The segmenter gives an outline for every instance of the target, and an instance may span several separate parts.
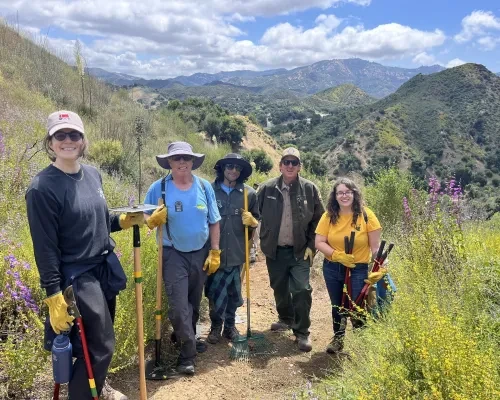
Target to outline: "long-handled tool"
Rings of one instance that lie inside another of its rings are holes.
[[[84,327],[81,315],[77,307],[73,289],[72,284],[64,290],[63,295],[66,302],[68,306],[68,313],[74,317],[76,325],[78,329],[79,334],[82,345],[83,352],[86,369],[89,382],[89,386],[91,394],[93,400],[98,400],[98,396],[89,354],[88,349]]]
[[[375,272],[379,271],[387,257],[393,249],[394,245],[393,243],[390,243],[386,251],[384,253],[384,249],[386,242],[382,241],[378,250],[377,254],[375,258],[373,267],[371,272]],[[365,301],[367,294],[368,296],[368,291],[371,285],[366,282],[356,301],[356,305],[361,306]]]
[[[140,257],[140,248],[141,244],[140,237],[140,229],[138,225],[134,225],[133,228],[134,265],[134,274],[136,301],[137,338],[138,342],[139,370],[139,378],[140,400],[147,400],[147,393],[145,375],[144,339],[143,316],[142,280],[143,282]],[[142,204],[133,206],[114,209],[109,211],[115,212],[131,214],[155,210],[158,206],[147,204]]]
[[[342,295],[341,308],[343,308],[350,311],[352,303],[351,295],[352,295],[350,275],[351,275],[351,271],[349,267],[345,267],[345,276],[343,293]],[[351,231],[350,237],[346,236],[344,238],[345,254],[352,254],[354,245],[355,235],[355,231]],[[346,302],[346,297],[347,299],[347,305]]]
[[[155,356],[154,360],[149,360],[146,364],[145,371],[146,369],[146,379],[151,380],[165,380],[171,377],[172,373],[161,361],[161,339],[162,317],[162,289],[163,285],[162,278],[162,272],[163,264],[162,260],[163,250],[163,226],[161,225],[157,227],[158,255],[157,277],[156,284],[156,298],[155,321]],[[161,197],[158,201],[158,207],[164,203]]]
[[[266,339],[263,334],[252,334],[250,319],[250,290],[249,245],[249,228],[245,224],[245,262],[246,284],[247,316],[247,331],[246,336],[241,335],[234,339],[232,345],[230,352],[230,360],[247,361],[251,355],[252,356],[266,355],[270,353],[271,345]],[[245,187],[244,192],[244,210],[248,212],[248,201],[247,190]]]

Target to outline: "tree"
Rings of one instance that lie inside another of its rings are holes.
[[[256,170],[263,173],[267,173],[271,170],[273,166],[273,162],[271,158],[270,158],[265,151],[257,149],[253,149],[243,153],[244,158],[248,160],[249,162],[253,161],[256,166]]]
[[[226,142],[238,146],[241,144],[242,139],[245,134],[245,127],[244,123],[240,120],[233,117],[224,117],[222,120],[221,131],[220,135],[218,139],[222,142]]]
[[[324,176],[327,171],[327,166],[318,154],[314,153],[303,153],[302,157],[302,163],[305,168],[310,172],[318,176]]]
[[[211,138],[215,136],[216,139],[219,140],[221,132],[222,125],[222,121],[219,117],[218,119],[214,114],[208,114],[203,122],[203,128],[207,133],[207,135]]]

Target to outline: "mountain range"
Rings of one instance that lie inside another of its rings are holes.
[[[497,146],[500,141],[500,77],[478,64],[465,64],[434,74],[416,76],[405,83],[394,93],[379,101],[359,107],[337,111],[334,115],[323,117],[320,122],[308,131],[295,136],[295,143],[303,150],[316,151],[324,155],[324,159],[334,174],[355,171],[369,175],[373,172],[393,165],[403,169],[409,169],[417,176],[423,177],[431,172],[444,179],[453,175],[464,185],[474,184],[484,192],[500,186],[500,151]]]
[[[89,74],[112,84],[120,86],[141,85],[156,89],[172,88],[176,83],[189,87],[197,87],[215,82],[219,82],[252,88],[266,88],[266,90],[288,90],[300,96],[310,95],[332,87],[347,83],[353,84],[375,98],[382,98],[393,92],[409,79],[419,73],[429,74],[441,71],[445,68],[438,65],[421,67],[413,69],[385,66],[377,63],[355,58],[350,59],[338,59],[321,61],[310,65],[289,70],[283,69],[277,69],[262,71],[253,71],[247,70],[220,72],[214,74],[198,73],[188,76],[181,76],[174,78],[148,80],[124,74],[116,74],[97,68],[88,68]]]

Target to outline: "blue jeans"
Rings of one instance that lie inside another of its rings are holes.
[[[332,315],[334,336],[342,338],[345,334],[345,324],[342,324],[342,319],[347,316],[347,312],[342,312],[340,308],[341,306],[346,267],[339,263],[331,262],[325,259],[323,265],[323,273],[326,285],[332,305]],[[351,300],[354,302],[361,292],[365,284],[364,280],[368,277],[368,264],[356,264],[355,268],[351,269]],[[363,326],[364,322],[364,318],[353,318],[351,315],[351,319],[354,329]],[[347,304],[347,295],[346,302]]]

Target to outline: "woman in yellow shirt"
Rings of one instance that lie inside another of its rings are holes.
[[[372,254],[376,254],[380,243],[381,226],[375,214],[368,208],[363,206],[363,202],[360,190],[354,182],[347,178],[340,178],[335,183],[328,200],[327,210],[323,215],[316,229],[315,247],[324,254],[323,274],[332,305],[332,311],[334,338],[327,348],[327,352],[332,354],[342,350],[346,324],[346,314],[341,309],[342,296],[346,270],[349,268],[351,273],[350,281],[351,290],[350,297],[353,302],[357,299],[368,277],[368,264],[371,260]],[[352,254],[345,254],[344,236],[350,237],[352,231],[356,232]],[[354,329],[362,326],[364,322],[362,319],[350,318]]]

